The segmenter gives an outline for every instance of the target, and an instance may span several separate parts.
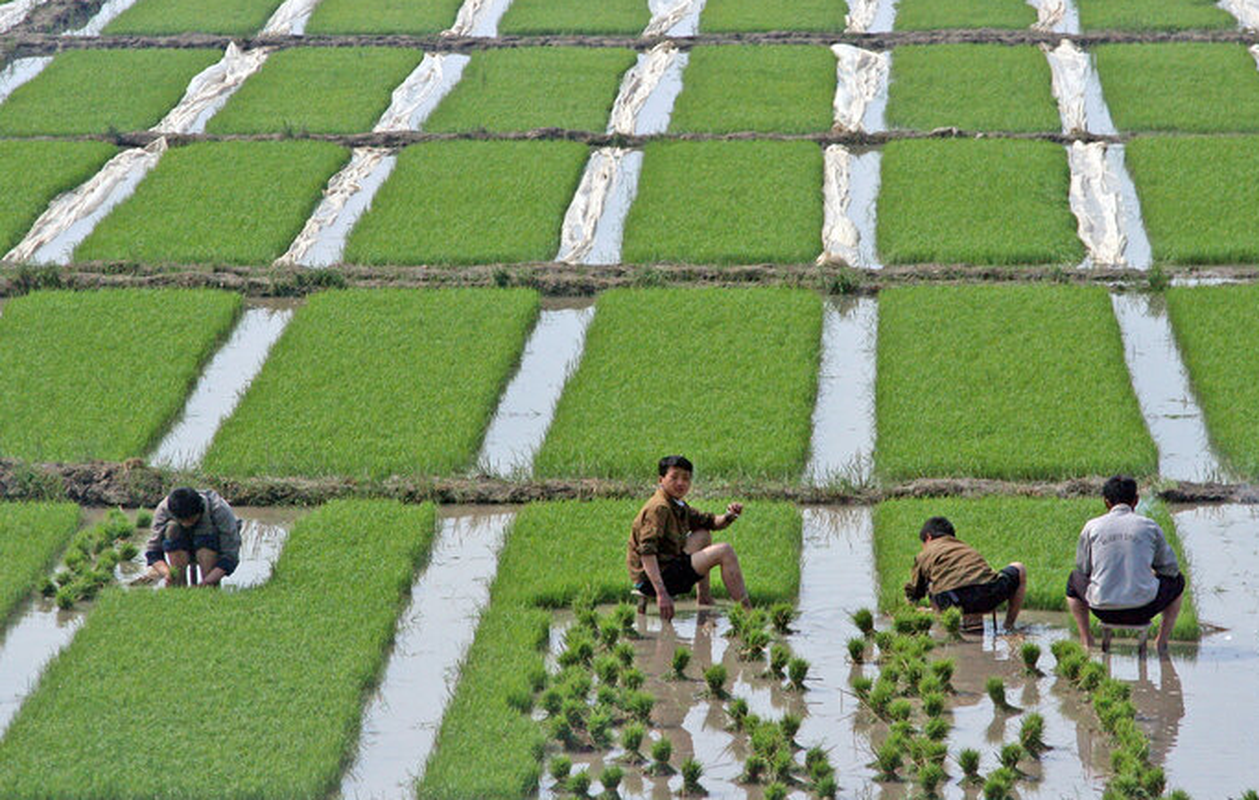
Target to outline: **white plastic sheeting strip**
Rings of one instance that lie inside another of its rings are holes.
[[[625,74],[612,109],[607,132],[627,135],[643,135],[651,133],[663,133],[668,125],[668,115],[672,109],[672,102],[680,91],[681,83],[679,60],[686,58],[672,42],[663,42],[645,54],[640,54],[635,66]],[[677,79],[669,101],[662,127],[659,123],[658,117],[643,113],[659,90],[670,83],[670,78]]]
[[[107,25],[135,4],[138,0],[107,0],[93,17],[81,28],[68,32],[68,35],[83,37],[94,37],[99,35]]]
[[[164,134],[185,134],[202,133],[209,120],[227,101],[246,79],[259,70],[265,62],[271,50],[263,47],[243,52],[234,42],[229,44],[222,59],[206,69],[192,79],[180,103],[150,130]]]
[[[1059,107],[1063,133],[1068,134],[1082,133],[1088,130],[1088,118],[1086,112],[1086,91],[1092,71],[1092,63],[1088,54],[1078,48],[1069,40],[1064,39],[1057,48],[1051,49],[1045,45],[1041,46],[1050,65],[1052,77],[1052,91]]]
[[[12,0],[0,6],[0,33],[6,32],[21,24],[33,9],[48,0]]]
[[[897,0],[849,0],[848,6],[849,10],[845,18],[846,26],[845,33],[877,33],[890,32],[893,28],[895,17]]]
[[[1219,6],[1236,18],[1240,27],[1259,31],[1259,0],[1220,0]]]
[[[1031,27],[1034,31],[1068,34],[1079,34],[1079,24],[1078,11],[1071,0],[1027,0],[1027,3],[1037,11],[1038,19]]]
[[[1087,143],[1076,141],[1067,147],[1070,169],[1070,206],[1078,221],[1078,234],[1088,250],[1090,262],[1095,266],[1127,266],[1124,254],[1127,238],[1122,228],[1121,200],[1117,185],[1107,168],[1106,144],[1101,142]]]
[[[160,138],[144,148],[129,149],[116,155],[90,180],[76,189],[57,197],[35,223],[24,239],[4,256],[6,261],[68,264],[74,250],[108,212],[132,194],[143,177],[157,164],[167,147],[166,138]]]
[[[878,191],[881,154],[876,150],[855,156],[843,145],[830,145],[824,152],[824,179],[823,183],[824,219],[822,234],[823,252],[818,259],[818,263],[842,263],[857,267],[875,269],[880,267],[874,245],[875,217],[875,204]]]
[[[649,0],[649,7],[652,14],[652,18],[642,34],[646,37],[663,36],[685,37],[698,35],[699,30],[699,22],[706,0]]]
[[[513,0],[465,0],[458,12],[455,22],[450,29],[443,31],[443,36],[459,36],[492,38],[498,36],[498,25]]]
[[[890,66],[890,54],[879,53],[844,44],[835,44],[831,49],[837,60],[837,83],[833,103],[835,127],[844,131],[852,132],[880,130],[886,127],[882,117],[886,104]],[[877,118],[867,122],[868,111]]]
[[[1259,66],[1259,45],[1252,45],[1249,49],[1249,51],[1255,60],[1258,68]]]
[[[462,54],[426,54],[421,62],[393,92],[390,105],[375,125],[374,133],[417,131],[441,101],[460,80],[470,57]]]
[[[300,36],[304,34],[306,26],[313,11],[319,0],[284,0],[268,20],[260,34],[264,36]]]
[[[625,218],[636,194],[643,156],[642,151],[612,148],[600,148],[591,155],[581,181],[563,221],[560,248],[555,260],[571,264],[615,264],[620,262]]]
[[[52,56],[41,56],[16,59],[0,70],[0,103],[4,102],[16,89],[36,77],[52,60]]]
[[[348,234],[362,214],[369,208],[376,192],[388,177],[396,164],[396,156],[386,149],[376,148],[355,148],[348,164],[331,179],[320,203],[290,247],[275,263],[279,265],[299,265],[309,267],[326,267],[338,263],[342,258]]]

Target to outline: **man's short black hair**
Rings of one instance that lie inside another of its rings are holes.
[[[1115,475],[1108,479],[1102,488],[1102,495],[1106,502],[1112,506],[1120,504],[1125,504],[1131,506],[1135,505],[1138,493],[1137,484],[1134,478],[1124,475]]]
[[[925,522],[920,531],[920,540],[924,542],[928,540],[942,536],[955,536],[955,531],[954,526],[946,517],[940,516],[935,516],[930,518]]]
[[[188,487],[178,487],[168,496],[167,509],[175,519],[185,520],[203,513],[205,505],[202,496],[195,489]]]
[[[694,469],[691,461],[682,455],[670,455],[661,458],[658,464],[658,472],[661,477],[665,476],[671,467],[675,467],[693,473]]]

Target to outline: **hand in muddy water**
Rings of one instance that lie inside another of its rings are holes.
[[[662,593],[658,596],[657,601],[658,609],[661,619],[666,622],[671,621],[674,615],[674,602],[671,596]]]
[[[151,585],[163,577],[154,569],[150,568],[133,579],[129,585]]]

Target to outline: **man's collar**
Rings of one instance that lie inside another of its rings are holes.
[[[1109,513],[1125,514],[1133,511],[1132,507],[1125,503],[1117,503],[1112,506]]]

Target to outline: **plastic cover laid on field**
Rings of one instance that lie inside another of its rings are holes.
[[[1071,0],[1027,0],[1028,4],[1035,8],[1038,16],[1037,22],[1031,26],[1033,30],[1043,32],[1066,33],[1079,33],[1078,13]]]
[[[849,0],[848,5],[849,9],[845,17],[846,26],[845,33],[875,33],[890,32],[894,26],[896,0]]]
[[[638,57],[638,62],[624,77],[612,109],[607,132],[625,135],[646,135],[664,133],[667,129],[673,103],[681,89],[681,73],[687,62],[687,55],[670,42],[664,42]],[[659,91],[662,86],[668,87],[670,91]]]
[[[13,0],[0,6],[0,33],[6,32],[21,24],[33,9],[48,0]]]
[[[329,266],[340,261],[344,252],[346,238],[357,219],[365,212],[377,190],[388,177],[396,163],[396,156],[390,150],[379,148],[357,148],[352,153],[350,163],[331,179],[320,203],[290,247],[275,263],[279,265],[294,264],[311,267]]]
[[[155,132],[166,134],[202,133],[210,117],[220,109],[245,80],[261,68],[271,51],[267,48],[259,48],[243,52],[234,42],[229,44],[221,61],[208,68],[192,79],[181,102],[160,122],[151,129]]]
[[[653,17],[643,32],[643,37],[666,36],[695,36],[699,31],[699,17],[707,0],[649,0],[649,6]]]
[[[1219,6],[1238,19],[1240,27],[1253,30],[1259,29],[1259,0],[1220,0]]]
[[[882,120],[867,121],[868,111],[877,112],[886,106],[890,60],[889,53],[878,53],[844,44],[837,44],[830,47],[837,60],[837,84],[833,103],[835,127],[841,130],[851,132],[872,131],[883,127]],[[876,112],[873,116],[882,116]]]
[[[466,54],[426,54],[421,62],[400,86],[393,91],[390,105],[373,128],[374,132],[395,132],[418,131],[425,120],[459,81],[470,59]]]
[[[498,25],[513,0],[465,0],[459,11],[452,27],[441,34],[445,36],[493,37],[498,36]]]
[[[1067,149],[1071,175],[1069,200],[1072,210],[1078,221],[1078,234],[1088,250],[1093,266],[1127,266],[1124,252],[1128,239],[1123,230],[1122,202],[1116,179],[1109,167],[1106,157],[1106,142],[1084,143],[1076,140]]]
[[[51,56],[41,56],[16,59],[0,70],[0,104],[14,91],[34,78],[53,60]]]
[[[1088,54],[1079,49],[1069,40],[1064,39],[1057,48],[1051,49],[1045,45],[1041,45],[1051,68],[1052,78],[1052,92],[1058,104],[1064,134],[1082,133],[1088,130],[1088,118],[1086,114],[1086,87],[1093,76],[1092,62]]]
[[[555,260],[571,264],[614,264],[620,261],[624,222],[630,204],[635,196],[643,157],[642,151],[618,148],[600,148],[592,154],[577,190],[565,216],[561,230],[561,245]]]
[[[831,145],[824,152],[823,194],[824,198],[824,222],[822,231],[823,251],[817,263],[842,263],[855,267],[880,269],[875,250],[874,233],[875,198],[878,188],[880,154],[877,150],[854,156],[847,148],[840,145]],[[863,197],[869,202],[860,202]]]
[[[270,36],[303,35],[308,21],[319,0],[285,0],[272,15],[260,33],[263,36]]]

